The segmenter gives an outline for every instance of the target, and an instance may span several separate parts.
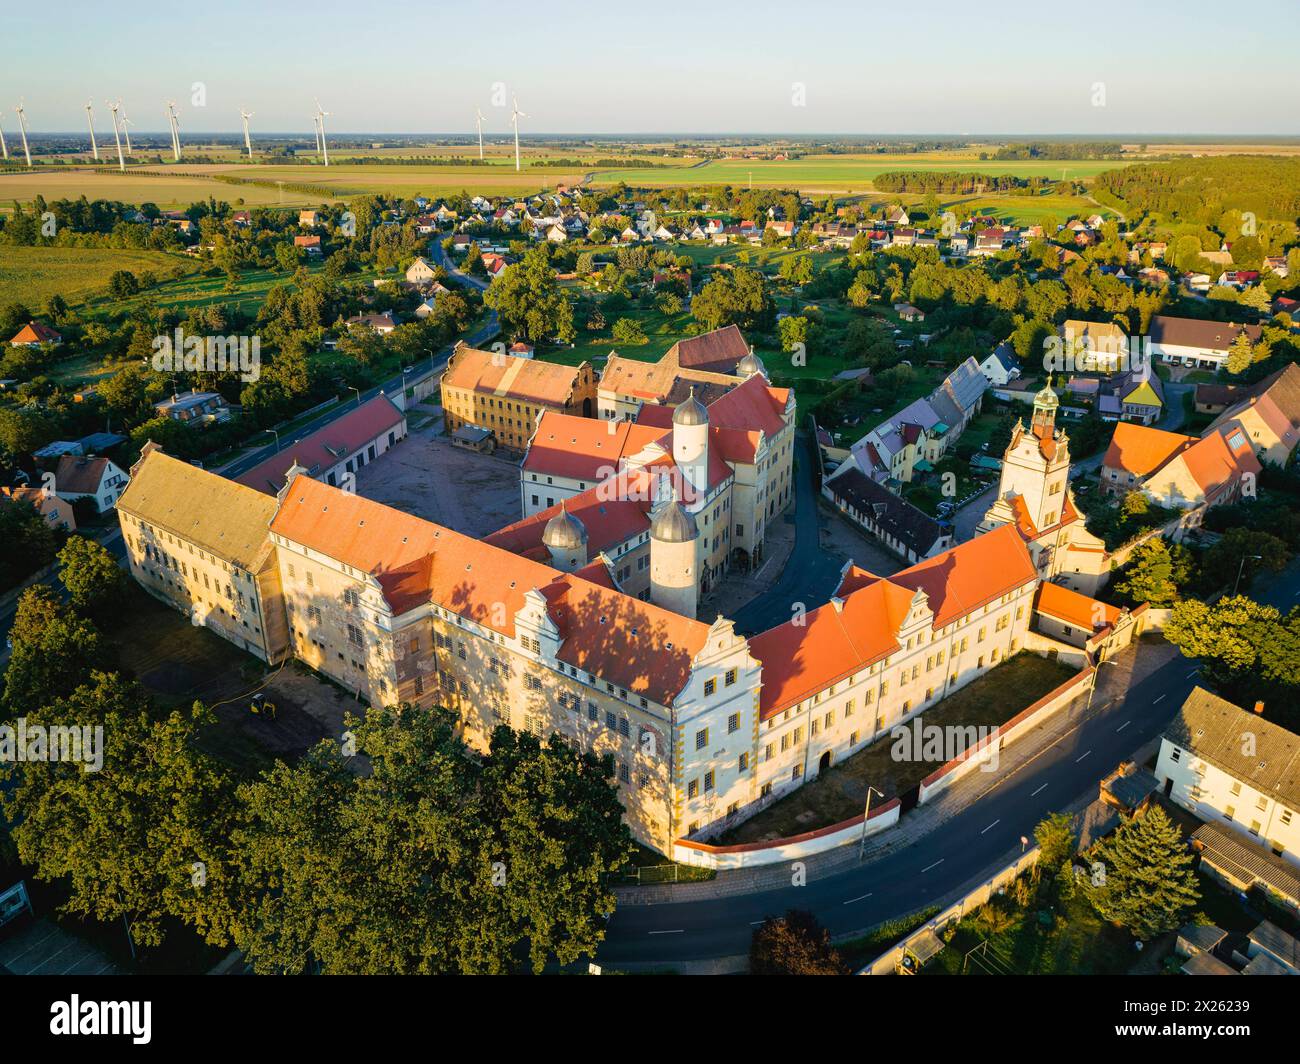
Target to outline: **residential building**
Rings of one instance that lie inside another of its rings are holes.
[[[124,491],[128,481],[127,473],[106,457],[64,455],[59,460],[55,470],[53,489],[58,497],[70,503],[82,498],[92,499],[98,514],[113,508]]]
[[[892,551],[911,563],[920,562],[950,548],[954,544],[951,525],[943,525],[898,495],[869,477],[851,462],[847,462],[823,483],[822,494],[852,520],[883,543]]]
[[[72,532],[77,528],[72,505],[53,492],[28,486],[6,487],[0,488],[1,493],[13,504],[29,505],[35,508],[50,528]]]
[[[39,321],[31,321],[26,324],[10,339],[9,344],[14,347],[23,346],[36,349],[46,343],[56,347],[62,343],[61,333]]]
[[[1252,343],[1258,343],[1262,335],[1260,326],[1224,323],[1220,322],[1157,315],[1152,317],[1148,329],[1151,355],[1170,365],[1198,369],[1219,370],[1226,362],[1231,345],[1243,332]]]
[[[218,393],[185,391],[173,394],[170,398],[154,404],[154,408],[158,414],[186,424],[202,423],[207,424],[224,422],[230,419],[231,411],[223,396]]]
[[[1222,411],[1209,430],[1221,430],[1230,425],[1238,426],[1249,438],[1256,454],[1261,460],[1283,467],[1288,463],[1300,439],[1300,366],[1289,364],[1284,368],[1256,383],[1224,397],[1226,401]],[[1201,393],[1198,387],[1197,406],[1201,409]]]
[[[979,365],[979,369],[991,386],[1003,387],[1021,375],[1020,363],[1009,343],[1004,341],[995,348]]]
[[[1300,867],[1300,737],[1266,718],[1262,703],[1251,713],[1199,687],[1194,688],[1162,736],[1155,772],[1166,796],[1204,820],[1215,822],[1251,838],[1293,864]]]
[[[1122,371],[1103,383],[1099,389],[1097,399],[1098,412],[1103,420],[1134,422],[1144,425],[1152,425],[1161,418],[1164,408],[1164,392],[1162,380],[1149,366],[1144,365],[1139,368]]]
[[[1230,503],[1252,493],[1261,467],[1245,431],[1230,422],[1197,438],[1120,421],[1104,457],[1100,473],[1102,488],[1107,494],[1123,494],[1137,489],[1162,506],[1198,511],[1211,506]]]

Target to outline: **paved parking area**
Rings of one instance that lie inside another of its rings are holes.
[[[108,957],[47,919],[25,919],[0,934],[0,969],[19,975],[95,975],[120,974]]]
[[[440,419],[410,433],[406,441],[357,473],[357,493],[473,537],[482,537],[521,518],[518,461],[454,448],[446,437],[440,435],[442,424]]]

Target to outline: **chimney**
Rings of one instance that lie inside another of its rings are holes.
[[[1254,708],[1254,713],[1258,715],[1263,715],[1264,711],[1264,701],[1256,701]]]

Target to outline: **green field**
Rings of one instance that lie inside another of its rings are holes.
[[[17,301],[36,311],[53,295],[58,293],[71,305],[103,294],[112,272],[126,270],[137,274],[150,270],[162,278],[178,268],[193,272],[197,265],[186,257],[151,251],[86,248],[0,246],[0,288],[6,302]]]
[[[637,186],[697,186],[719,184],[760,187],[794,187],[806,192],[851,192],[872,190],[872,179],[883,172],[904,170],[951,172],[979,172],[993,175],[1038,176],[1059,179],[1090,179],[1103,171],[1127,164],[1121,162],[1093,160],[1018,160],[1004,161],[980,160],[974,152],[934,152],[909,154],[811,155],[792,160],[740,159],[715,160],[679,169],[614,170],[598,171],[592,181],[597,185],[610,185],[622,182]]]

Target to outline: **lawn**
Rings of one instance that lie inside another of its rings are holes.
[[[880,802],[906,793],[944,762],[923,759],[896,760],[892,752],[893,743],[888,734],[779,800],[723,837],[723,844],[745,843],[790,836],[846,820],[863,811],[868,784],[884,795]],[[920,719],[930,726],[999,726],[1075,675],[1074,668],[1023,651],[924,712]]]
[[[177,269],[192,271],[198,268],[193,261],[183,256],[154,251],[89,248],[0,246],[0,288],[6,301],[21,302],[34,312],[39,312],[49,297],[56,294],[61,295],[70,305],[100,296],[105,292],[109,278],[115,271],[126,270],[136,274],[150,271],[162,277]]]

